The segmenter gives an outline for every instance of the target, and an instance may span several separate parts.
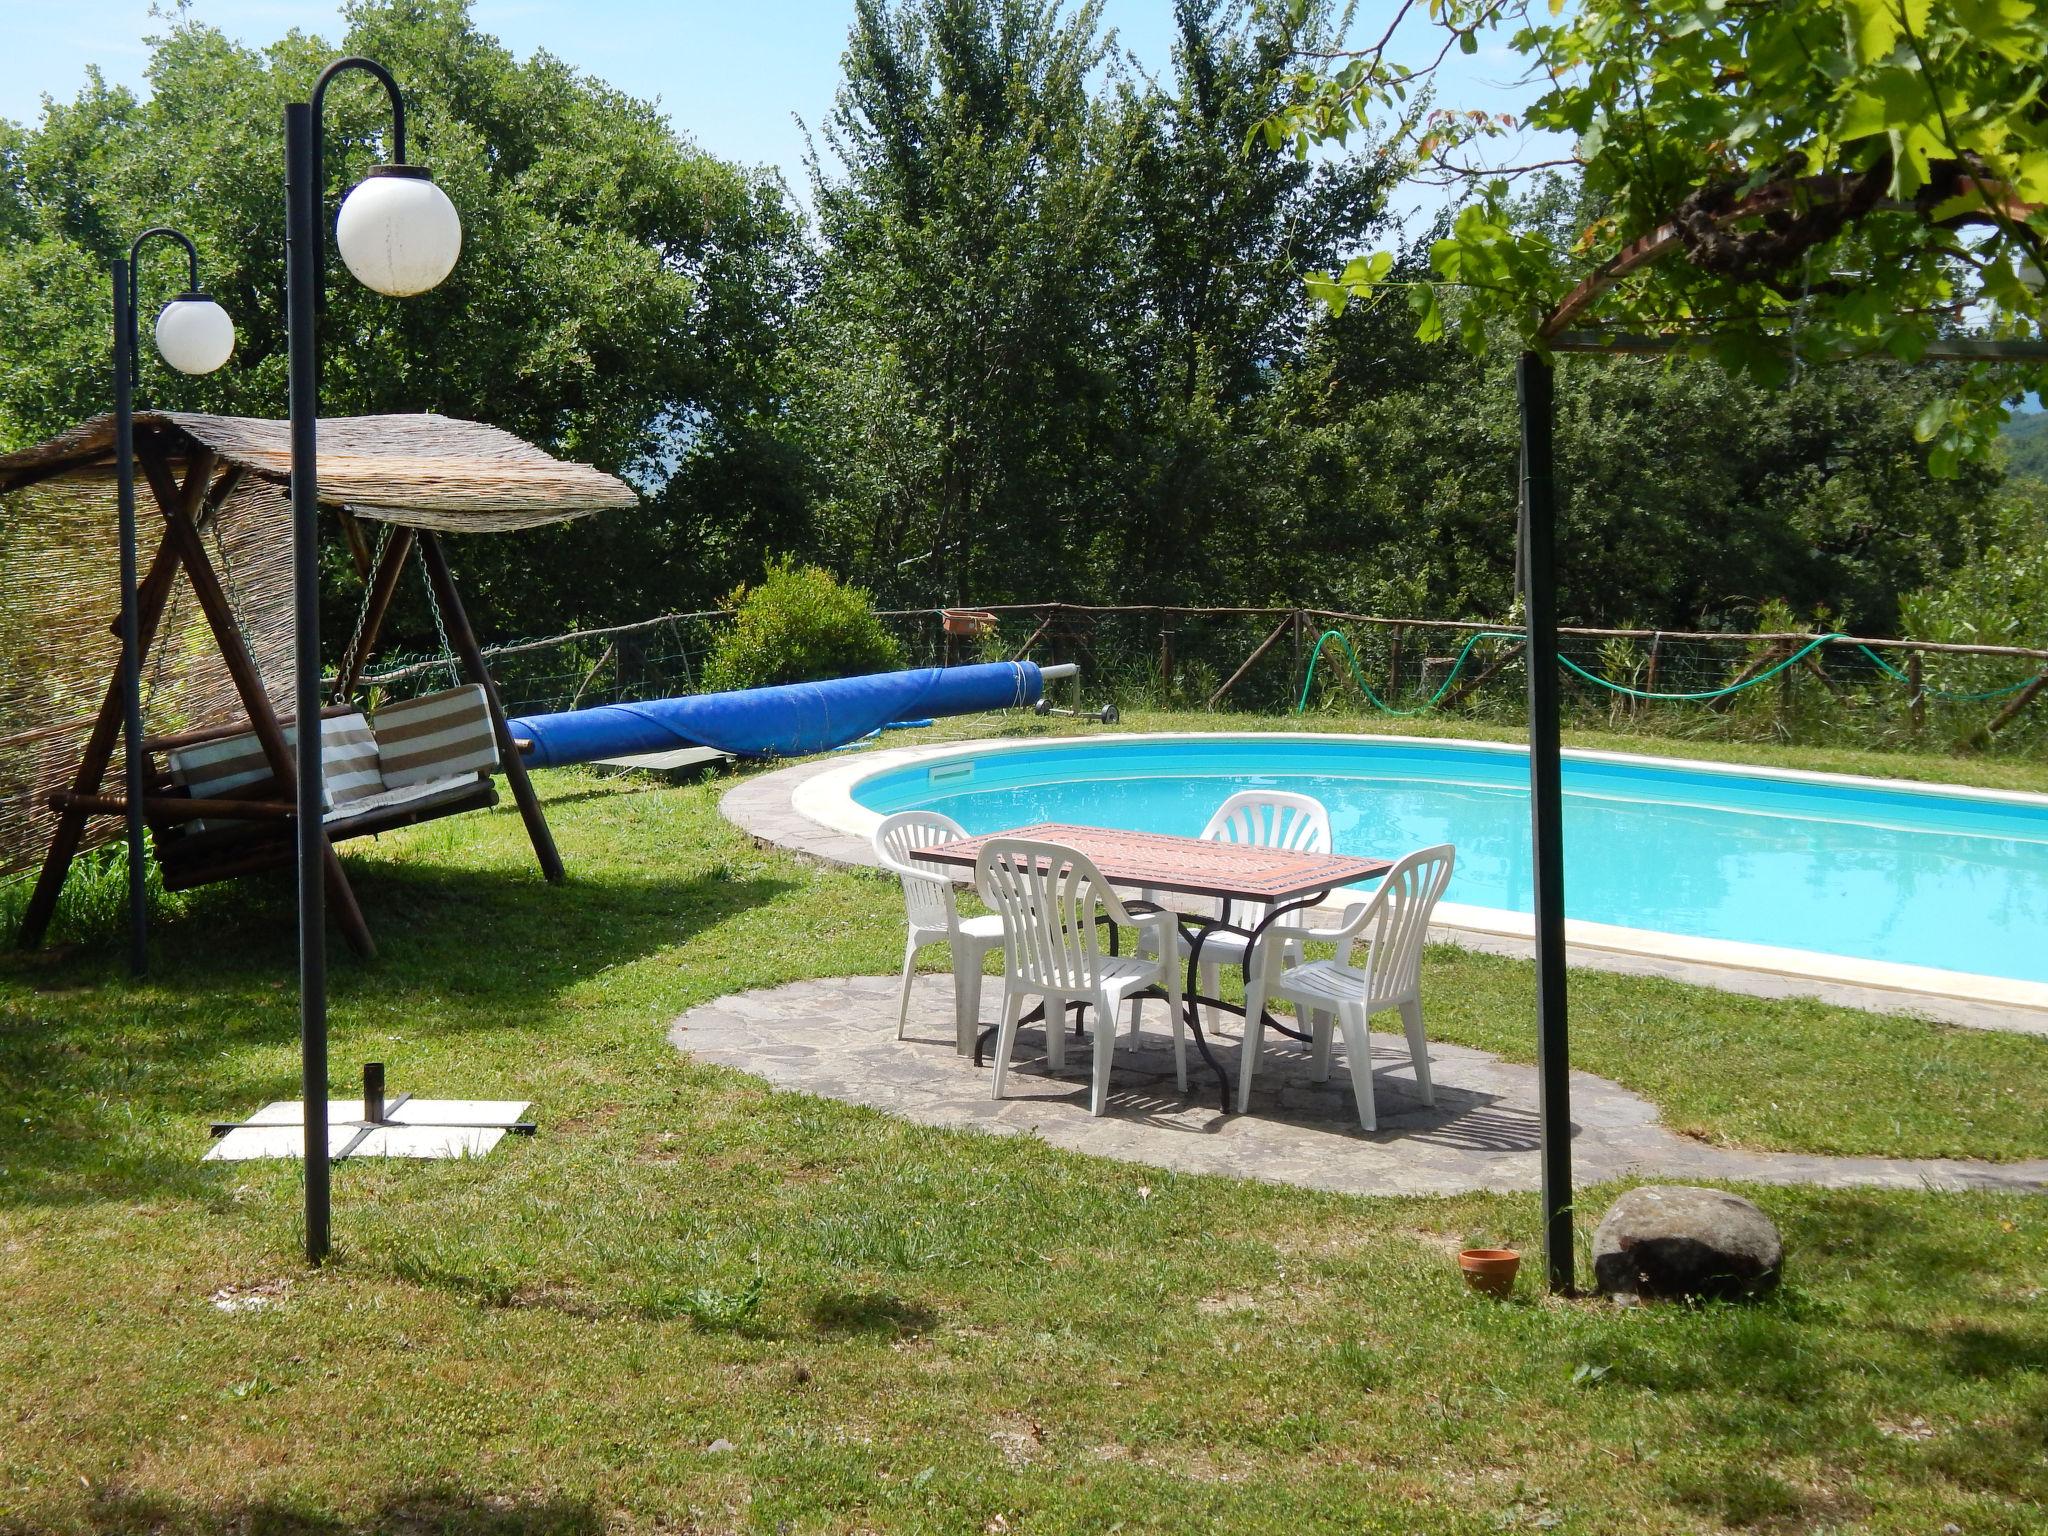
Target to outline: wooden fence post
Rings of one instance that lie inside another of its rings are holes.
[[[1032,649],[1053,623],[1053,614],[1046,613],[1029,637],[1013,656],[1011,660],[1018,661],[1026,659]]]
[[[1438,704],[1438,709],[1447,710],[1475,693],[1522,654],[1527,643],[1523,640],[1516,640],[1474,675],[1454,687]]]
[[[1989,746],[1993,735],[2004,728],[2020,715],[2048,685],[2048,669],[2044,669],[2024,688],[1985,726],[1981,728],[1968,739],[1970,744],[1980,748]]]
[[[1283,620],[1260,643],[1229,677],[1225,682],[1210,695],[1203,707],[1208,710],[1213,710],[1221,699],[1235,686],[1280,638],[1294,621],[1292,616]]]
[[[1906,668],[1909,693],[1909,712],[1912,734],[1916,739],[1923,735],[1926,724],[1926,705],[1924,687],[1924,665],[1922,653],[1918,651],[1908,652]]]
[[[1739,669],[1723,688],[1734,689],[1787,658],[1796,643],[1777,640],[1769,643]],[[1706,707],[1719,710],[1727,706],[1728,700],[1736,696],[1732,692],[1707,701]]]

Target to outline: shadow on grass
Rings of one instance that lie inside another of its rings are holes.
[[[2003,1381],[2016,1375],[2048,1377],[2048,1341],[2037,1330],[2012,1329],[1970,1324],[1928,1334],[1928,1348],[1945,1363],[1945,1373],[1962,1379]]]
[[[156,928],[152,972],[142,985],[127,982],[118,943],[50,955],[0,954],[0,1075],[11,1109],[0,1121],[0,1206],[24,1207],[109,1199],[211,1196],[219,1180],[198,1165],[207,1121],[276,1097],[298,1097],[295,927],[288,875],[209,888]],[[517,874],[371,859],[351,862],[350,877],[380,939],[377,959],[359,962],[330,937],[332,1013],[337,1035],[354,1020],[403,1009],[408,1039],[443,1042],[530,1027],[556,995],[608,969],[653,955],[792,888],[786,879],[700,870],[683,878],[610,874],[548,887],[534,871]]]
[[[146,1495],[107,1491],[96,1497],[88,1514],[89,1528],[106,1536],[265,1536],[335,1536],[368,1530],[384,1536],[595,1536],[607,1527],[604,1518],[590,1501],[556,1497],[504,1497],[439,1490],[393,1493],[365,1516],[344,1519],[274,1501],[203,1506]],[[28,1536],[42,1526],[0,1523],[0,1536]]]
[[[928,1331],[937,1318],[928,1308],[906,1302],[889,1292],[837,1292],[819,1297],[810,1308],[811,1325],[821,1333],[858,1336],[909,1337]]]
[[[2048,1418],[2048,1333],[2018,1305],[1987,1312],[1981,1290],[1987,1272],[2028,1280],[1988,1246],[1972,1246],[1965,1210],[1935,1224],[1926,1208],[1875,1191],[1760,1192],[1784,1230],[1789,1264],[1786,1289],[1758,1302],[1711,1302],[1696,1308],[1658,1308],[1659,1330],[1635,1322],[1604,1329],[1586,1357],[1610,1371],[1601,1390],[1640,1391],[1687,1403],[1699,1444],[1719,1445],[1772,1439],[1796,1416],[1845,1397],[1848,1379],[1876,1377],[1887,1382],[1878,1401],[1903,1425],[1922,1412],[1934,1423],[1924,1450],[1909,1438],[1898,1453],[1921,1457],[1957,1488],[2001,1499],[2040,1497],[2041,1451]],[[1852,1494],[1814,1489],[1793,1472],[1781,1478],[1769,1461],[1741,1469],[1677,1459],[1663,1492],[1730,1525],[1776,1529],[1793,1522],[1850,1524],[1861,1516]],[[1959,1423],[1927,1406],[1962,1381],[1986,1381],[2013,1395],[2004,1411]],[[1869,1297],[1875,1308],[1823,1298]]]

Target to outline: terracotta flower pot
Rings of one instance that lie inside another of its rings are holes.
[[[1459,1264],[1468,1285],[1482,1294],[1498,1298],[1512,1293],[1521,1257],[1516,1250],[1476,1248],[1464,1250],[1459,1254]]]
[[[944,632],[952,636],[978,637],[994,629],[998,623],[996,615],[985,611],[954,609],[943,609],[942,613]]]

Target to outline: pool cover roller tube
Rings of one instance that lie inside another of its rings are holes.
[[[515,742],[532,742],[524,761],[538,768],[705,746],[743,757],[795,756],[823,751],[855,741],[891,722],[1031,706],[1043,695],[1045,673],[1031,661],[1016,661],[943,668],[924,668],[762,688],[601,706],[583,710],[511,719],[507,729]]]

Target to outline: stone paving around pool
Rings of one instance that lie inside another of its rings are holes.
[[[896,1041],[896,981],[882,976],[818,980],[726,997],[688,1011],[671,1026],[671,1042],[694,1058],[751,1072],[775,1087],[868,1106],[921,1124],[1036,1136],[1063,1148],[1186,1172],[1252,1177],[1366,1196],[1536,1189],[1538,1128],[1535,1072],[1472,1048],[1431,1042],[1437,1106],[1425,1109],[1415,1092],[1404,1039],[1374,1034],[1379,1130],[1362,1132],[1340,1046],[1328,1084],[1310,1082],[1306,1048],[1269,1033],[1247,1115],[1221,1114],[1214,1079],[1190,1045],[1190,1093],[1176,1091],[1164,1004],[1147,1004],[1144,1031],[1136,1048],[1119,1038],[1107,1115],[1091,1118],[1085,1108],[1091,1053],[1071,1041],[1062,1072],[1047,1066],[1042,1027],[1023,1029],[1004,1102],[990,1099],[991,1070],[955,1052],[951,978],[921,975],[915,983],[907,1038]],[[2048,1160],[1998,1164],[1962,1160],[1841,1157],[1731,1150],[1696,1142],[1661,1127],[1653,1105],[1603,1078],[1571,1074],[1574,1173],[1581,1185],[1631,1177],[1914,1189],[2048,1189]],[[1235,1082],[1239,1023],[1231,1017],[1214,1037],[1217,1054]],[[981,1003],[986,1020],[998,1015],[1001,983],[990,977]]]

